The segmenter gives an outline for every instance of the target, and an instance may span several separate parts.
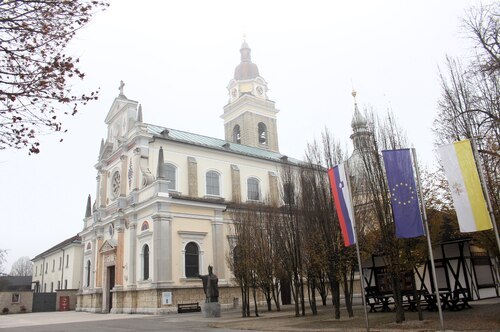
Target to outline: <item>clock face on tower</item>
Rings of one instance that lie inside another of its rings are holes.
[[[113,175],[111,183],[113,196],[115,197],[115,198],[119,196],[120,192],[120,174],[118,171],[113,174]]]

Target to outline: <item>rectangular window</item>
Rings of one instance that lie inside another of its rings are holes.
[[[59,262],[59,270],[61,270],[62,266],[62,257],[60,257]]]
[[[67,254],[66,257],[66,268],[68,268],[69,264],[69,254]]]
[[[47,285],[48,284],[44,283],[44,292],[48,291],[47,290]]]
[[[58,281],[57,286],[57,290],[60,290],[60,281]]]
[[[54,272],[55,268],[55,259],[53,259],[52,272]]]
[[[46,275],[48,272],[48,263],[46,263],[45,272]]]
[[[64,282],[64,289],[67,289],[67,279],[65,279]]]
[[[218,196],[220,195],[219,180],[219,174],[213,171],[209,171],[206,175],[206,189],[207,195],[213,195]]]
[[[18,293],[12,293],[11,302],[12,303],[20,303],[20,294]]]
[[[50,292],[53,292],[54,290],[54,284],[55,283],[51,282],[51,288]]]
[[[294,184],[292,183],[287,183],[283,184],[283,199],[285,204],[288,205],[295,205],[294,195],[295,193]]]
[[[35,266],[35,276],[37,276],[38,272],[38,266]]]
[[[168,164],[166,166],[166,174],[167,186],[169,190],[175,190],[176,188],[176,170],[175,166]]]

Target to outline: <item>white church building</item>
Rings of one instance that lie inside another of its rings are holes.
[[[275,202],[281,202],[279,171],[284,162],[300,162],[279,153],[277,128],[277,110],[273,101],[269,100],[267,83],[259,74],[257,66],[251,62],[251,50],[245,41],[240,49],[241,61],[228,85],[229,100],[221,117],[224,121],[225,139],[214,138],[143,122],[141,104],[124,96],[122,82],[119,94],[112,103],[105,121],[108,127],[106,138],[102,140],[97,165],[97,197],[92,205],[89,198],[83,230],[79,233],[83,248],[82,286],[78,295],[77,311],[125,313],[161,313],[175,310],[178,303],[204,302],[205,297],[198,274],[206,274],[208,265],[212,265],[219,279],[220,303],[230,305],[240,296],[239,289],[233,285],[226,259],[234,240],[231,227],[232,221],[226,209],[229,203],[257,203],[268,199]]]

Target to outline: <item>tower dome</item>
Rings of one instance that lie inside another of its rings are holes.
[[[251,62],[251,50],[245,40],[240,48],[241,58],[241,63],[235,68],[234,79],[237,80],[247,80],[257,78],[259,75],[259,71],[257,65]]]
[[[358,106],[356,100],[356,91],[352,90],[352,95],[354,98],[354,112],[353,117],[351,123],[351,127],[355,133],[357,129],[366,128],[367,126],[367,122],[366,118],[362,115],[358,108]]]

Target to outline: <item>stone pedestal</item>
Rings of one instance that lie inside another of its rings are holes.
[[[220,317],[221,313],[221,304],[218,302],[210,302],[208,303],[202,303],[201,307],[202,311],[203,317],[208,318],[216,317]]]

